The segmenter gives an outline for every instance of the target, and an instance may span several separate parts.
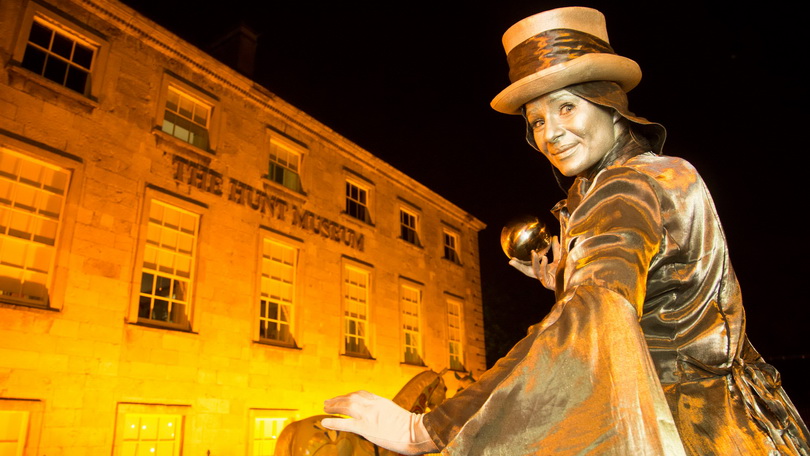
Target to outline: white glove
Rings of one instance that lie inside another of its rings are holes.
[[[556,287],[556,273],[560,255],[560,246],[558,237],[554,236],[549,247],[541,252],[536,251],[532,251],[532,259],[531,264],[514,258],[509,261],[509,264],[530,277],[538,279],[542,283],[545,288],[554,291]],[[552,260],[550,263],[546,254],[550,248],[552,255]]]
[[[324,401],[324,412],[345,415],[350,418],[326,418],[321,421],[325,428],[359,434],[380,447],[405,455],[418,455],[439,451],[430,437],[422,421],[423,415],[409,412],[389,400],[366,391],[360,391],[345,395]]]

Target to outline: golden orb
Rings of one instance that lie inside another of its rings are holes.
[[[523,216],[513,220],[503,227],[500,238],[501,247],[508,258],[516,258],[522,261],[531,261],[531,252],[535,250],[542,251],[548,247],[551,241],[551,237],[544,223],[536,217],[532,216]]]

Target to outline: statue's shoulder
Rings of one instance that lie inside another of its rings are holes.
[[[688,161],[680,157],[663,155],[657,155],[649,153],[639,155],[631,158],[622,165],[649,176],[659,182],[675,181],[684,182],[692,182],[699,181],[700,177],[696,168]]]
[[[681,157],[662,155],[649,154],[636,155],[622,165],[643,176],[656,188],[660,198],[665,199],[692,199],[692,197],[705,194],[705,184],[697,169],[687,160]]]

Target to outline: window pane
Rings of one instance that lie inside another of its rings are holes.
[[[90,70],[90,68],[94,51],[92,48],[86,46],[79,43],[76,44],[72,61],[85,69]]]
[[[144,455],[153,456],[178,456],[180,452],[180,445],[182,433],[182,419],[181,415],[159,414],[133,414],[127,413],[124,418],[123,428],[120,439],[116,443],[122,454],[136,456]]]
[[[152,294],[153,292],[154,275],[150,273],[144,272],[142,274],[141,289],[141,293]]]
[[[22,63],[23,67],[39,74],[50,80],[85,95],[89,73],[95,52],[94,48],[86,44],[81,43],[72,37],[55,30],[51,26],[35,21],[32,26]]]
[[[349,215],[369,223],[371,222],[367,205],[367,191],[350,182],[346,182],[346,213]]]
[[[207,149],[209,145],[208,134],[208,124],[211,107],[201,103],[176,88],[172,87],[168,89],[166,108],[163,121],[162,130],[182,140],[202,149]]]
[[[53,31],[39,22],[34,21],[32,24],[31,31],[29,37],[29,42],[34,43],[43,48],[48,49],[50,48],[50,43]]]
[[[43,169],[42,178],[42,188],[56,195],[64,196],[65,190],[67,186],[67,173],[61,172],[49,168]]]
[[[196,243],[198,216],[158,201],[152,201],[150,205],[146,244],[142,269],[142,277],[140,290],[139,317],[182,326],[187,330],[191,298],[189,294],[194,260],[194,247]]]
[[[299,192],[303,192],[300,182],[300,178],[298,173],[300,154],[277,142],[271,141],[270,146],[268,179],[283,185],[292,190]]]
[[[422,364],[421,353],[421,343],[419,315],[421,303],[421,290],[407,286],[402,286],[400,301],[404,354],[404,362],[414,364]]]
[[[153,306],[150,318],[153,320],[165,322],[169,322],[169,302],[165,300],[155,299],[153,302]]]
[[[169,90],[167,97],[167,103],[166,108],[170,111],[177,111],[180,101],[180,93],[172,90]]]
[[[86,89],[86,85],[88,77],[88,72],[82,69],[72,66],[68,69],[67,76],[65,83],[65,86],[80,93],[84,93]]]
[[[74,42],[70,39],[63,35],[59,33],[55,33],[53,39],[51,48],[51,52],[67,60],[71,59],[73,47]]]
[[[154,415],[141,415],[139,438],[146,440],[153,440],[157,439],[157,433],[158,429],[157,425],[158,421],[158,416]]]
[[[42,189],[55,180],[66,184],[68,175],[66,171],[6,149],[0,149],[0,227],[0,262],[3,266],[0,294],[4,298],[40,306],[47,305],[49,276],[54,256],[64,197]]]
[[[368,297],[369,273],[365,271],[346,266],[344,270],[344,309],[346,352],[363,356],[370,356],[366,347],[367,333],[366,329],[368,310]]]
[[[261,332],[259,337],[285,343],[293,343],[290,329],[291,317],[294,307],[294,286],[297,252],[295,248],[266,238],[263,243],[261,273],[261,295],[266,298],[260,301],[261,314],[260,321]]]
[[[194,122],[200,125],[206,126],[208,121],[208,114],[209,110],[205,107],[201,105],[196,105],[193,117]]]
[[[47,59],[43,76],[59,84],[64,85],[67,71],[68,63],[49,55]]]
[[[194,102],[187,98],[181,96],[179,105],[178,112],[181,116],[187,119],[191,119],[193,114]]]
[[[463,361],[462,338],[462,326],[461,309],[462,305],[461,301],[447,300],[448,310],[448,325],[449,359],[451,369],[458,370],[464,370]]]
[[[47,55],[46,52],[29,45],[26,49],[22,63],[22,67],[40,75],[42,75]]]

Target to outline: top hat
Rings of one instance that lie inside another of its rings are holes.
[[[491,105],[496,111],[508,114],[520,114],[524,104],[540,96],[573,84],[592,81],[614,81],[626,92],[635,87],[641,79],[641,69],[634,60],[617,55],[609,44],[604,14],[594,9],[583,7],[565,7],[542,12],[521,20],[508,29],[502,37],[510,70],[509,75],[511,84],[492,100]]]

